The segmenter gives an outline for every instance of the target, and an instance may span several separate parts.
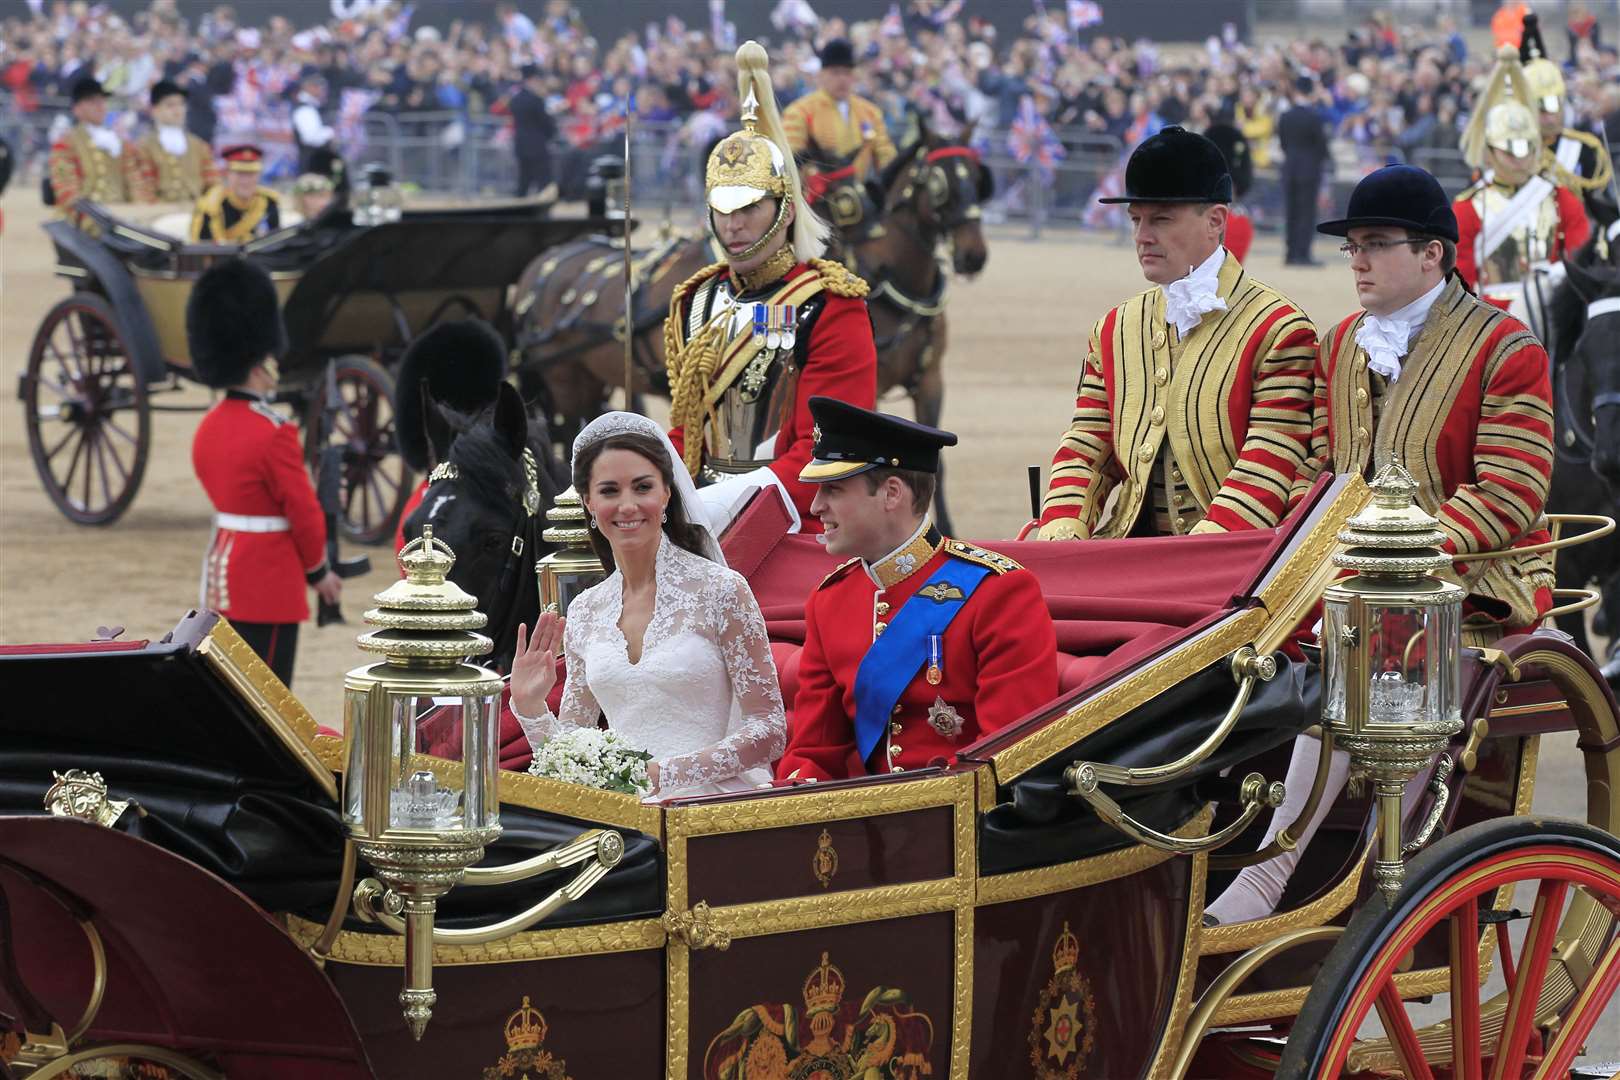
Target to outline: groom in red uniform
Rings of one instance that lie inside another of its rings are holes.
[[[201,606],[224,615],[285,685],[291,685],[299,624],[310,616],[305,584],[336,605],[342,582],[325,561],[326,524],[304,462],[298,427],[266,402],[278,384],[277,359],[288,347],[273,283],[263,270],[237,258],[207,270],[194,287],[187,305],[187,335],[194,373],[204,384],[227,391],[201,422],[192,446],[193,467],[217,513],[203,569]]]
[[[867,773],[897,772],[948,762],[959,750],[1058,696],[1055,630],[1036,578],[1008,557],[942,536],[928,516],[942,448],[957,442],[951,433],[818,396],[808,402],[815,422],[814,456],[798,478],[818,487],[810,508],[823,527],[829,553],[854,556],[827,577],[807,601],[805,642],[788,746],[778,768],[779,778],[845,779],[855,758]]]

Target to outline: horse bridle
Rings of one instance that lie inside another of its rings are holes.
[[[967,186],[968,170],[958,161],[952,170],[942,163],[954,159],[967,159],[984,169],[978,153],[969,146],[947,146],[928,151],[921,160],[911,164],[902,195],[904,201],[917,215],[919,223],[946,236],[960,226],[982,216],[977,200],[964,195],[959,199],[951,199],[953,185],[948,174],[955,171],[959,182],[953,186],[960,192]],[[948,274],[940,273],[937,285],[928,296],[914,297],[902,292],[886,274],[872,288],[873,299],[886,302],[903,313],[902,323],[895,333],[878,343],[879,352],[913,329],[918,321],[934,319],[944,311]],[[938,238],[929,239],[920,229],[892,218],[889,225],[907,236],[921,248],[931,253]],[[924,208],[931,212],[943,206],[952,206],[962,203],[965,209],[949,219],[939,217],[930,219],[924,216]],[[920,186],[926,200],[913,200],[910,193]]]
[[[1620,297],[1612,297],[1587,303],[1587,327],[1600,316],[1607,315],[1620,314]],[[1595,413],[1599,408],[1620,406],[1620,391],[1609,391],[1592,396],[1592,409]]]
[[[495,590],[494,605],[486,608],[486,633],[495,644],[497,652],[510,635],[515,635],[516,624],[519,613],[518,588],[526,563],[524,554],[538,549],[542,522],[539,512],[541,500],[538,482],[538,465],[532,449],[524,448],[522,457],[525,485]],[[459,478],[459,469],[453,462],[444,462],[435,467],[429,477],[429,486],[444,480],[453,480]],[[480,598],[481,602],[488,603],[487,598]]]

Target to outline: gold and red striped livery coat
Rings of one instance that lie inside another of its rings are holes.
[[[1315,423],[1311,453],[1295,490],[1301,495],[1322,469],[1365,474],[1391,460],[1401,462],[1418,482],[1418,504],[1439,519],[1449,553],[1477,552],[1529,546],[1549,540],[1542,517],[1553,465],[1553,418],[1548,356],[1525,325],[1469,294],[1455,274],[1436,300],[1396,379],[1381,396],[1376,416],[1366,354],[1354,341],[1365,311],[1346,317],[1321,342],[1314,374]],[[1552,605],[1553,568],[1542,554],[1455,564],[1456,578],[1476,599],[1477,615],[1513,627],[1529,627]]]
[[[72,215],[72,204],[80,198],[87,198],[98,203],[124,203],[129,199],[125,164],[96,145],[82,125],[75,124],[49,149],[48,168],[57,209],[65,215]]]
[[[1186,507],[1187,531],[1226,531],[1274,526],[1284,515],[1296,473],[1309,451],[1312,363],[1317,342],[1315,327],[1294,303],[1248,274],[1229,251],[1219,271],[1218,293],[1228,310],[1208,315],[1183,341],[1167,321],[1164,291],[1155,286],[1107,312],[1093,329],[1079,387],[1074,417],[1055,454],[1041,516],[1042,539],[1117,538],[1129,534],[1144,506],[1166,438],[1178,473],[1197,505]],[[1099,521],[1114,487],[1122,487],[1106,520]]]

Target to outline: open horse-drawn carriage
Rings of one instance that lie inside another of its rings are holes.
[[[160,405],[157,398],[192,379],[184,313],[193,283],[214,262],[240,254],[270,270],[283,303],[291,351],[281,360],[281,397],[304,420],[310,453],[331,443],[343,446],[342,521],[351,538],[374,543],[390,537],[412,485],[408,469],[396,456],[392,412],[392,368],[409,340],[441,319],[479,315],[510,339],[509,288],[536,253],[602,225],[598,221],[547,218],[539,207],[521,204],[405,212],[398,220],[360,226],[344,211],[237,246],[193,243],[118,218],[92,204],[80,204],[89,231],[62,220],[45,225],[57,251],[57,272],[72,282],[72,293],[49,310],[36,332],[18,390],[35,467],[51,500],[71,521],[91,525],[110,524],[129,509],[142,480],[153,437],[150,416],[155,411],[197,411],[198,405]],[[324,377],[331,363],[339,402],[329,400]]]
[[[1036,574],[1058,626],[1060,697],[933,768],[658,804],[428,753],[405,723],[402,743],[351,709],[348,740],[325,733],[220,619],[192,613],[162,641],[6,647],[0,823],[0,1004],[30,1040],[10,1068],[43,1078],[98,1057],[139,1057],[186,1076],[829,1077],[1564,1076],[1620,983],[1620,728],[1614,699],[1586,657],[1546,630],[1461,653],[1454,716],[1461,722],[1408,825],[1404,886],[1389,877],[1366,798],[1339,806],[1298,867],[1280,913],[1257,922],[1205,928],[1204,903],[1254,851],[1293,737],[1323,720],[1321,677],[1289,644],[1333,575],[1336,538],[1367,501],[1363,483],[1322,484],[1279,529],[1218,536],[1054,544],[993,542]],[[440,898],[429,951],[416,897],[378,890],[356,861],[387,879],[383,849],[344,831],[361,793],[427,776],[461,788],[469,823],[481,792],[498,793],[501,834],[464,882]],[[807,594],[831,562],[813,538],[785,534],[780,509],[758,498],[725,535],[727,556],[756,592],[790,702]],[[1565,824],[1528,815],[1542,737],[1577,738],[1586,767],[1586,822]],[[399,992],[403,962],[409,988],[430,981],[438,999],[418,1042],[400,1017],[424,1000]],[[360,731],[383,732],[385,755],[366,757]]]

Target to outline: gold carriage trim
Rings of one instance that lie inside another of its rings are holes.
[[[1171,853],[1158,851],[1146,845],[1133,846],[1095,856],[1049,866],[978,878],[976,903],[981,907],[1068,891],[1137,874],[1176,857]],[[1178,838],[1191,839],[1207,835],[1214,816],[1213,806],[1207,806],[1193,818],[1170,834]]]
[[[433,954],[434,965],[456,965],[510,963],[664,948],[667,938],[662,922],[658,918],[519,932],[496,941],[477,945],[434,945]],[[404,961],[404,937],[390,933],[369,933],[347,930],[339,932],[327,957],[330,961],[369,966],[401,966]],[[285,915],[287,932],[307,950],[322,934],[322,925],[291,914]]]

